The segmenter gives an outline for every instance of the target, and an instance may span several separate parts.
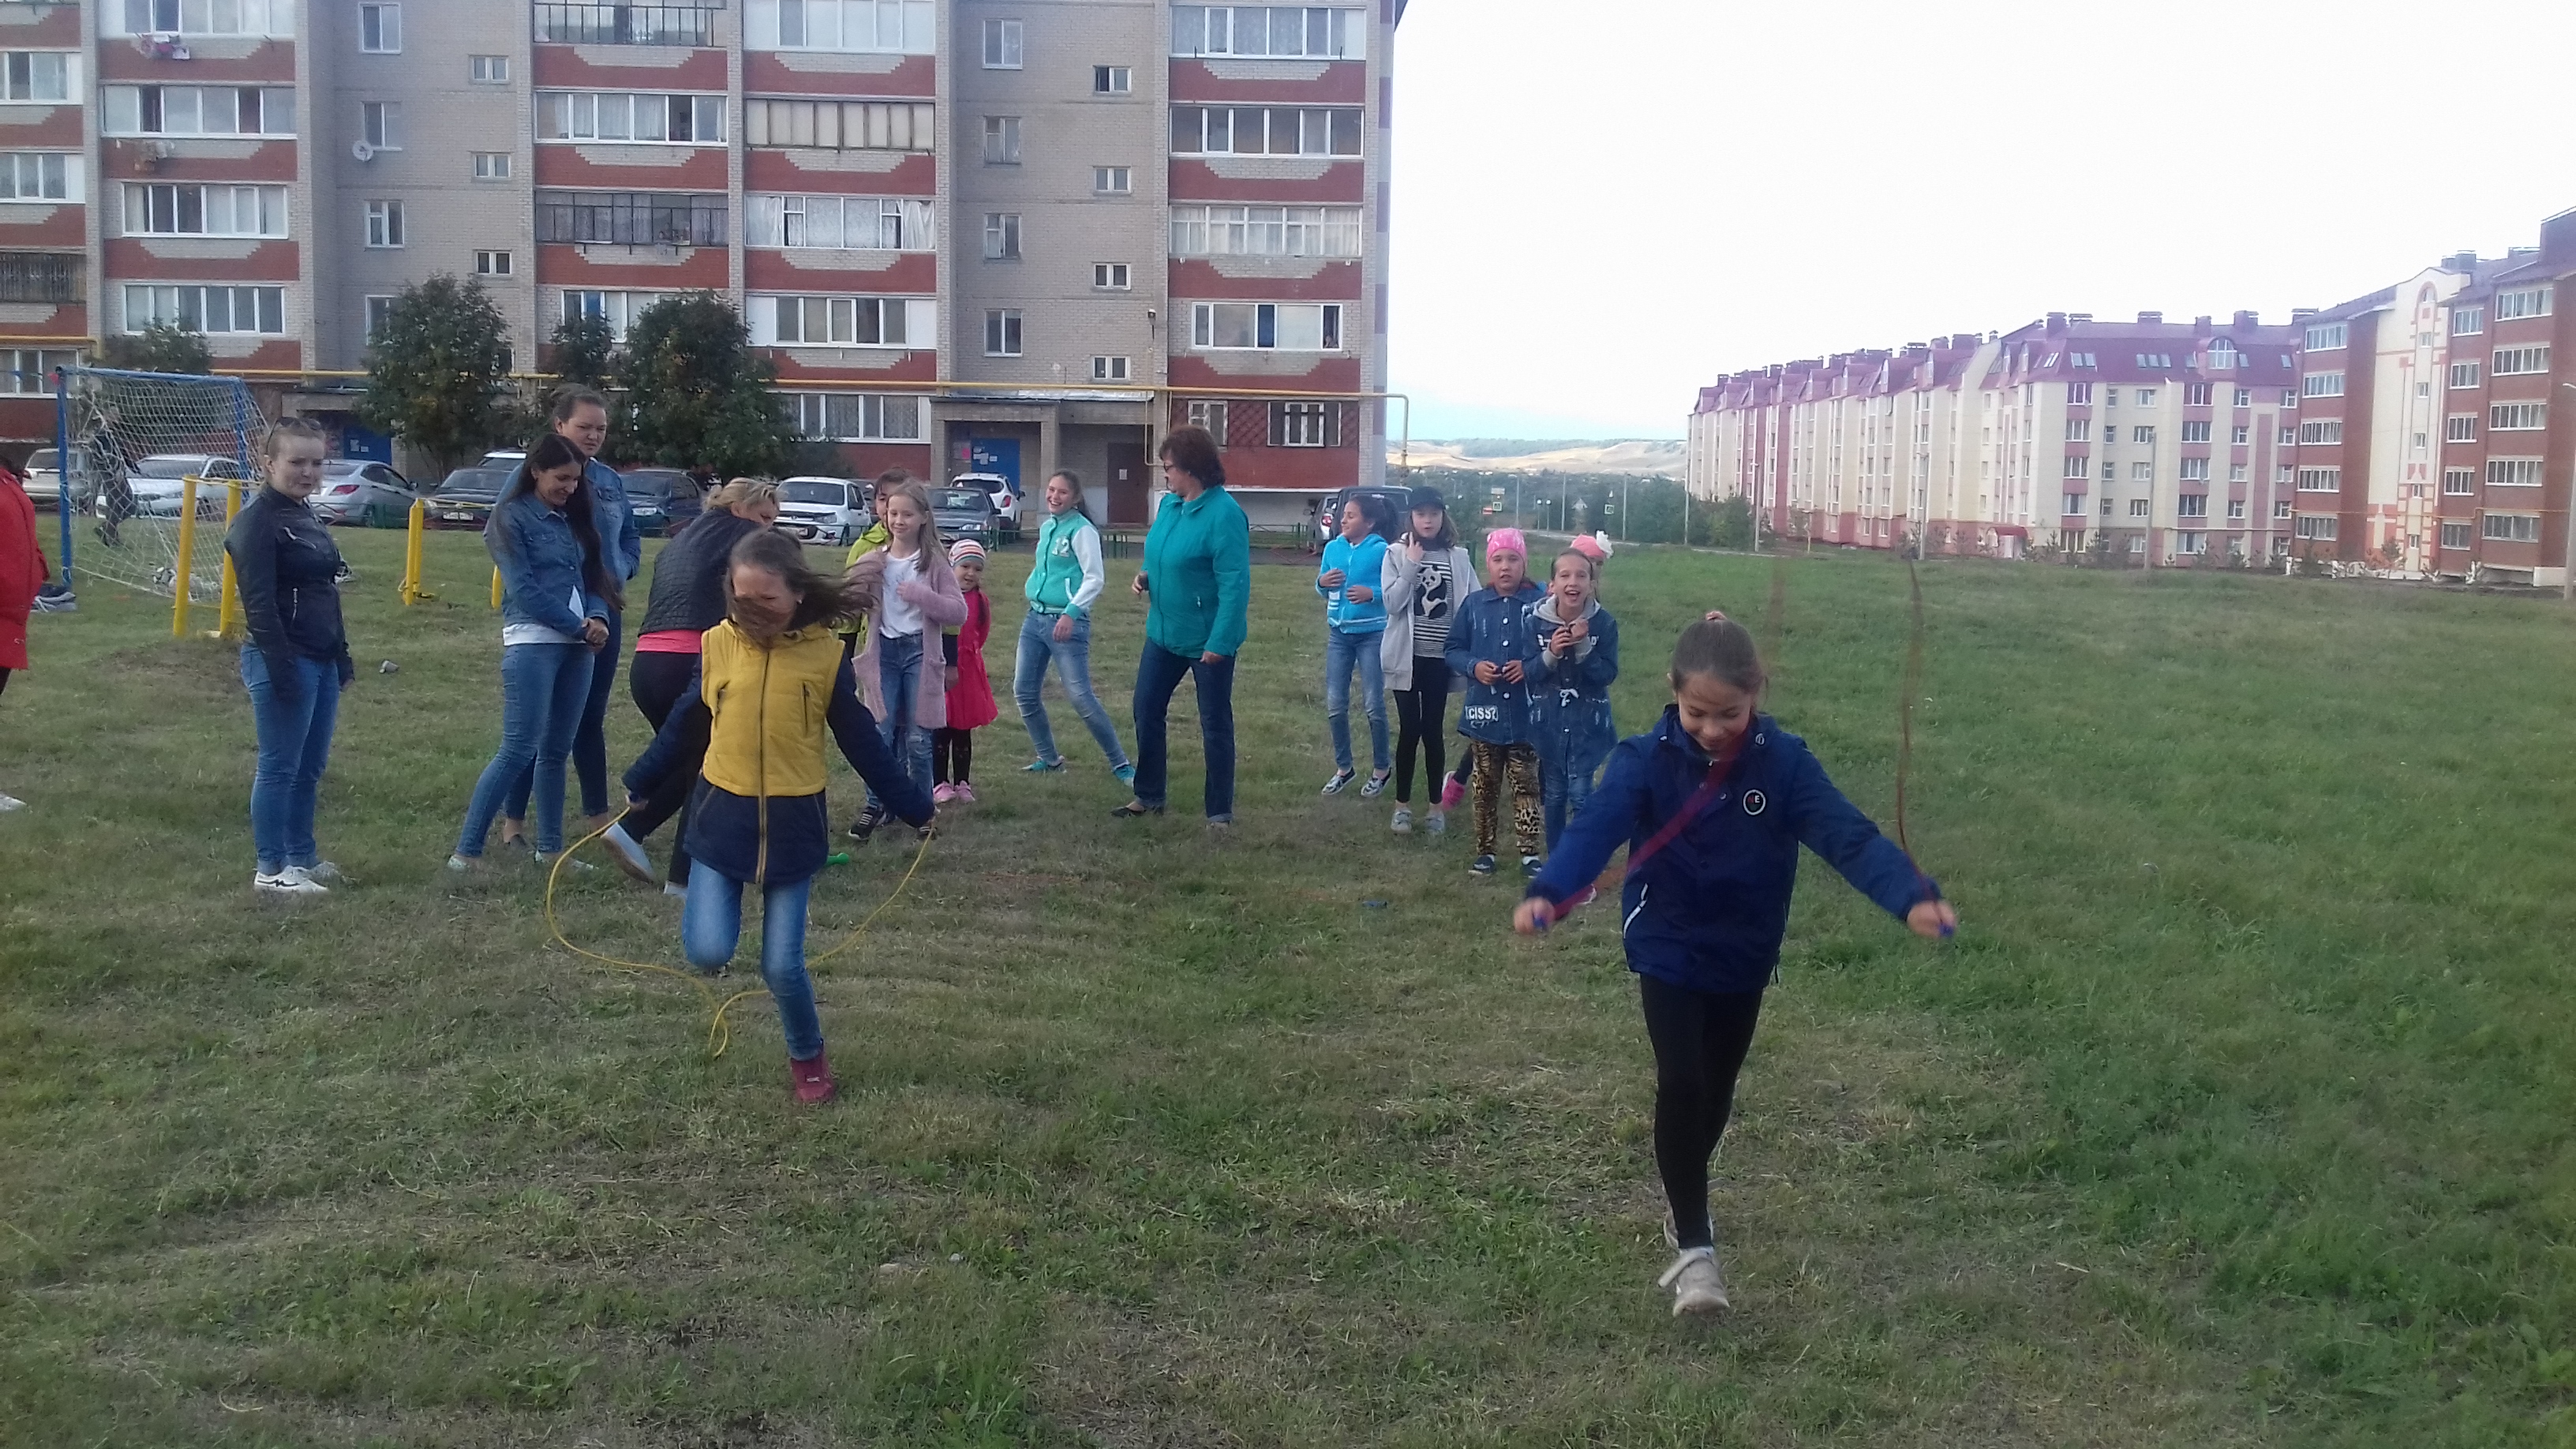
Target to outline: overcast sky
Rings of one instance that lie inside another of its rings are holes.
[[[2542,217],[2576,205],[2576,133],[2564,66],[2576,43],[2576,5],[2499,0],[2397,5],[2375,0],[2172,0],[2083,6],[2033,0],[1413,0],[1395,46],[1391,382],[1414,396],[1416,437],[1679,437],[1696,388],[1736,368],[1972,330],[2008,329],[2053,310],[2188,318],[2254,308],[2268,323],[2386,286],[2452,251],[2531,245]]]

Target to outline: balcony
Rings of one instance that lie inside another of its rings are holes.
[[[729,214],[725,197],[718,195],[540,191],[536,209],[537,240],[541,243],[700,247],[725,246]]]
[[[0,252],[0,303],[79,304],[85,302],[85,267],[82,255],[74,253]]]
[[[588,45],[645,45],[702,48],[712,46],[713,18],[720,7],[601,4],[540,3],[536,5],[534,38],[537,42]]]

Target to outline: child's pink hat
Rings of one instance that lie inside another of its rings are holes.
[[[1493,530],[1488,536],[1485,547],[1486,558],[1490,563],[1499,553],[1508,552],[1518,554],[1525,558],[1529,555],[1523,532],[1516,527],[1504,527]]]
[[[1571,551],[1581,554],[1596,563],[1607,561],[1611,551],[1606,535],[1591,535],[1578,535],[1572,538],[1569,545]]]
[[[981,544],[972,539],[961,538],[954,543],[949,552],[949,559],[952,566],[971,559],[980,563],[986,561],[986,551]]]

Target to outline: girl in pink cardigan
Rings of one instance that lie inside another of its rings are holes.
[[[919,480],[908,480],[878,492],[878,517],[889,533],[886,542],[853,562],[847,576],[867,599],[867,625],[853,667],[867,706],[880,723],[888,749],[926,798],[932,789],[931,735],[947,723],[944,665],[936,640],[945,628],[964,623],[968,606],[939,542],[926,488]],[[886,816],[885,807],[871,791],[866,809],[847,833],[856,840],[867,840]]]

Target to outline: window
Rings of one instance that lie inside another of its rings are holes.
[[[2062,497],[2062,505],[2061,512],[2063,516],[2080,516],[2085,514],[2087,495],[2082,493],[2064,493]]]
[[[2489,458],[2485,465],[2485,480],[2489,486],[2538,487],[2542,484],[2543,460],[2539,458]]]
[[[1094,356],[1091,360],[1091,380],[1098,382],[1109,382],[1124,383],[1130,379],[1130,358],[1123,356]]]
[[[26,152],[0,153],[0,201],[78,201],[83,199],[81,158],[77,154]]]
[[[2101,467],[2102,480],[2107,483],[2113,481],[2115,477],[2115,463],[2106,458]]]
[[[2145,518],[2150,517],[2150,504],[2146,498],[2129,500],[2129,516],[2136,518]]]
[[[1022,69],[1023,63],[1024,25],[1020,19],[988,19],[983,22],[983,51],[982,66],[986,69]]]
[[[361,102],[361,141],[378,150],[401,149],[400,103],[374,101]]]
[[[2132,430],[2133,442],[2141,444],[2150,444],[2156,440],[2156,429],[2152,426],[2135,426]]]
[[[2442,493],[2447,496],[2467,496],[2475,493],[2476,470],[2469,468],[2450,468],[2443,471]]]
[[[745,197],[747,246],[899,251],[935,250],[934,203],[928,199],[843,196],[755,195]]]
[[[84,259],[79,253],[0,251],[0,302],[29,303],[79,303],[86,300]]]
[[[1240,107],[1173,106],[1172,110],[1173,152],[1178,155],[1258,155],[1359,156],[1361,152],[1361,112],[1355,108]]]
[[[1338,304],[1246,303],[1199,303],[1193,303],[1192,346],[1204,350],[1238,350],[1339,351],[1342,307]]]
[[[2250,427],[2245,425],[2236,425],[2231,428],[2231,445],[2242,446],[2250,444]]]
[[[2206,421],[2187,421],[2181,425],[2180,441],[2184,443],[2206,443],[2210,442],[2211,424]]]
[[[2136,482],[2152,482],[2154,476],[2152,464],[2143,460],[2131,464],[2131,481]]]
[[[2521,431],[2546,429],[2547,423],[2547,405],[2544,401],[2493,405],[2489,410],[2490,427],[2496,431]]]
[[[1128,263],[1095,263],[1093,286],[1095,290],[1112,291],[1125,291],[1131,289],[1131,269]]]
[[[2172,367],[2171,354],[2136,354],[2137,365],[2142,368],[2157,368],[2168,369]]]
[[[2283,499],[2275,502],[2273,517],[2276,521],[2289,519],[2292,515],[2292,506],[2289,500]]]
[[[932,0],[745,0],[745,46],[750,49],[932,54],[936,48],[936,7]]]
[[[2481,363],[2472,362],[2454,362],[2449,365],[2447,384],[2450,389],[2477,388],[2480,384]]]
[[[475,255],[475,274],[482,276],[513,276],[512,254],[505,250],[476,250]]]
[[[2539,537],[2539,519],[2535,514],[2484,514],[2482,536],[2489,540],[2516,542],[2537,542]]]
[[[2238,367],[2241,355],[2235,350],[2231,341],[2220,339],[2213,342],[2206,355],[2205,365],[2209,371],[2232,371]]]
[[[2115,504],[2113,499],[2106,495],[2101,498],[2100,505],[2100,514],[2105,520],[2113,516]]]
[[[2295,410],[2299,405],[2299,395],[2296,390],[2284,389],[2281,394],[2280,407],[2284,410]],[[2286,352],[2283,359],[2287,360]]]
[[[2242,499],[2230,499],[2227,504],[2226,511],[2226,518],[2231,521],[2240,522],[2245,520],[2247,513],[2246,501]]]
[[[536,241],[543,243],[703,246],[722,246],[727,242],[728,212],[724,195],[551,190],[536,192]]]
[[[114,135],[215,136],[260,135],[291,136],[295,130],[294,91],[285,88],[109,85],[102,89],[104,133]]]
[[[2340,492],[2340,468],[2299,468],[2296,475],[2296,487],[2299,491]]]
[[[0,393],[40,394],[51,395],[54,387],[51,375],[55,370],[71,368],[80,364],[82,357],[78,350],[26,349],[0,349]]]
[[[1022,313],[1016,309],[991,309],[985,313],[985,352],[986,356],[1013,357],[1022,355]]]
[[[2446,550],[2467,550],[2470,546],[2470,525],[2464,522],[2444,522],[2439,525],[2439,546]]]
[[[638,291],[594,290],[568,289],[561,294],[561,317],[566,323],[585,316],[602,318],[608,323],[612,337],[623,341],[631,324],[670,294]]]
[[[2119,405],[2120,393],[2118,388],[2105,388],[2105,407],[2115,408]]]
[[[2178,477],[2184,481],[2207,481],[2210,475],[2210,460],[2205,457],[2186,457],[2179,460]]]
[[[370,248],[399,248],[404,246],[404,211],[402,202],[390,200],[373,200],[365,203],[365,245]]]
[[[509,56],[503,55],[470,55],[469,60],[469,82],[476,84],[506,84],[510,78]]]
[[[1016,213],[987,213],[984,217],[984,240],[983,255],[986,260],[1019,260],[1021,256],[1021,215]]]
[[[2207,515],[2207,494],[2185,494],[2177,496],[2177,517],[2187,519],[2205,519]]]
[[[801,438],[849,442],[874,441],[919,441],[922,437],[922,398],[906,395],[835,393],[788,393],[780,395]]]
[[[2294,519],[2294,536],[2302,540],[2331,541],[2337,538],[2338,519],[2331,516],[2300,515]]]
[[[2250,408],[2253,404],[2253,392],[2251,388],[2239,387],[2234,389],[2233,406],[2237,408]]]
[[[2304,332],[2304,350],[2317,351],[2343,349],[2347,344],[2348,324],[2340,322],[2309,325]]]
[[[2091,404],[2093,383],[2087,382],[2071,382],[2066,385],[2066,403],[2070,406],[2087,406]]]
[[[295,0],[166,0],[111,0],[100,7],[102,30],[117,34],[134,35],[166,34],[291,37],[294,33]]]
[[[2475,335],[2484,332],[2484,308],[2480,306],[2463,306],[2453,308],[2451,312],[2451,331],[2454,336]]]
[[[984,121],[983,163],[987,165],[1018,165],[1021,161],[1021,118],[1017,116],[985,116]]]
[[[1370,14],[1364,9],[1266,6],[1176,5],[1173,10],[1173,55],[1186,57],[1211,56],[1353,60],[1364,58]]]
[[[2494,352],[2492,372],[2494,376],[2522,375],[2546,373],[2550,370],[2550,348],[2546,346],[2498,349]]]
[[[2155,405],[2158,394],[2156,389],[2150,388],[2140,388],[2135,390],[2134,399],[2137,406],[2146,407]]]
[[[2291,484],[2294,480],[2296,469],[2291,463],[2281,463],[2276,465],[2274,480],[2275,486]]]
[[[127,332],[140,332],[153,324],[165,322],[208,334],[282,335],[285,330],[282,317],[284,288],[277,286],[184,285],[180,286],[126,284],[124,288],[124,325]]]
[[[1123,195],[1132,193],[1132,169],[1125,166],[1094,167],[1094,193],[1106,195]]]
[[[2176,552],[2181,555],[2197,555],[2205,552],[2206,534],[2197,530],[2178,533],[2176,540]]]
[[[2097,366],[2096,355],[2091,353],[2070,353],[2065,354],[2069,366],[2080,368],[2092,368]]]
[[[123,189],[122,231],[127,235],[151,235],[241,237],[285,237],[287,233],[287,187],[127,183]]]
[[[2472,442],[2478,438],[2478,418],[2473,414],[2447,416],[2444,436],[2446,442]]]
[[[1338,406],[1320,402],[1285,402],[1270,404],[1269,445],[1275,447],[1338,447],[1340,440],[1340,410]]]
[[[2065,456],[2061,476],[2067,478],[2088,478],[2090,474],[2090,455],[2070,454]]]
[[[746,309],[755,345],[882,347],[928,346],[936,333],[936,302],[923,298],[827,296],[753,296]]]
[[[472,178],[477,181],[496,181],[509,179],[512,173],[512,158],[509,153],[471,152],[471,164]]]
[[[2552,288],[2547,286],[2498,293],[2494,299],[2494,315],[2498,322],[2523,318],[2548,316],[2551,312]]]
[[[0,54],[0,99],[16,102],[59,102],[72,100],[77,86],[77,59],[73,53],[48,51],[9,51]]]
[[[2345,374],[2340,372],[2307,374],[2303,379],[2302,394],[2307,397],[2339,397],[2344,394]]]
[[[2231,463],[2229,471],[2229,481],[2233,483],[2241,483],[2249,481],[2250,471],[2250,465],[2243,463]]]
[[[2191,383],[2184,386],[2185,396],[2184,402],[2186,407],[2207,407],[2212,405],[2213,392],[2212,385],[2207,383]]]
[[[390,324],[395,306],[399,299],[391,295],[369,295],[363,298],[365,340],[372,343]]]
[[[724,140],[725,97],[713,95],[561,91],[536,93],[538,141],[600,141],[698,144],[719,143]]]
[[[1124,96],[1132,93],[1132,69],[1125,66],[1094,66],[1093,71],[1093,94],[1105,96]]]
[[[1193,400],[1187,403],[1185,414],[1187,425],[1202,428],[1209,432],[1221,449],[1227,444],[1228,404],[1223,401]]]
[[[400,5],[389,3],[363,3],[358,6],[359,49],[362,53],[381,54],[398,54],[402,50]]]
[[[810,100],[750,100],[745,103],[746,143],[753,146],[927,152],[935,142],[935,108],[931,103],[814,101]]]
[[[1362,211],[1358,208],[1275,206],[1183,205],[1173,210],[1171,252],[1177,256],[1358,257],[1362,246]]]
[[[2065,441],[2089,442],[2091,438],[2091,423],[2089,419],[2069,418],[2065,425]]]

